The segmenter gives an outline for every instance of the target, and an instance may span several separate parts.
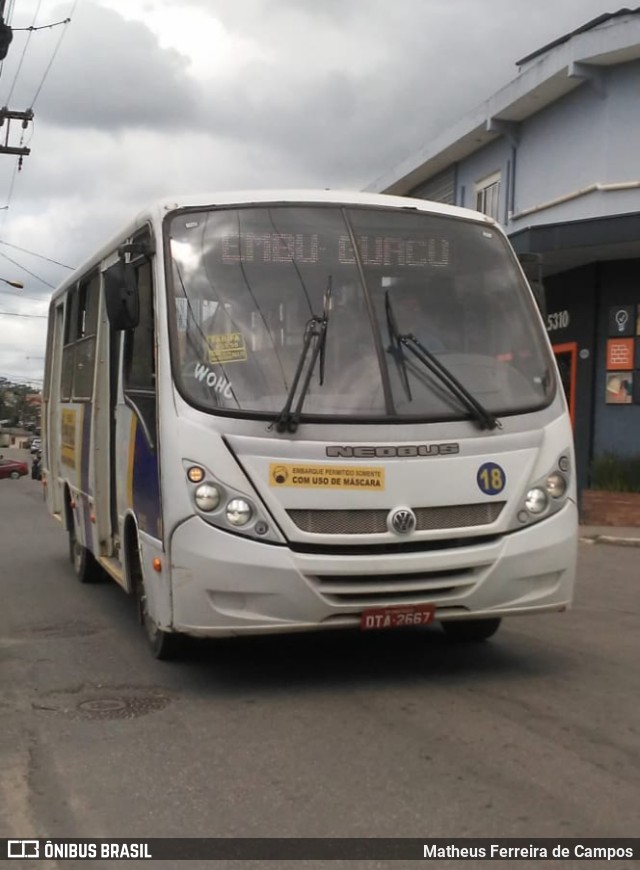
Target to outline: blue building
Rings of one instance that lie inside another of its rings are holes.
[[[625,456],[640,454],[640,10],[624,10],[600,16],[518,61],[516,78],[402,164],[371,184],[370,190],[446,202],[483,211],[501,222],[522,260],[533,253],[541,258],[547,301],[546,325],[558,360],[573,419],[580,486],[587,486],[591,460],[607,452]]]

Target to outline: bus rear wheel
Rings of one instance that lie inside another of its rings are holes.
[[[501,618],[488,618],[484,619],[449,621],[443,621],[442,626],[448,638],[453,641],[463,643],[474,643],[481,642],[490,638],[496,633],[501,623]]]
[[[94,583],[102,579],[102,572],[92,553],[78,541],[74,522],[72,521],[69,528],[69,554],[70,560],[77,578],[82,583]]]
[[[182,638],[179,634],[168,632],[160,629],[148,610],[146,594],[138,547],[134,545],[129,552],[129,571],[131,584],[133,588],[136,600],[139,622],[143,626],[149,647],[154,658],[161,660],[170,660],[178,656],[182,648]]]

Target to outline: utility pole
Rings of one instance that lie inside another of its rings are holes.
[[[5,0],[0,0],[0,60],[4,60],[8,52],[8,49],[13,37],[13,31],[4,21]]]
[[[6,106],[0,109],[0,128],[6,123],[6,130],[4,144],[0,144],[0,154],[8,154],[17,155],[21,158],[29,154],[31,150],[21,145],[17,146],[9,145],[10,125],[12,120],[21,121],[22,130],[25,130],[34,117],[32,109],[28,109],[22,112],[9,110]],[[0,62],[6,58],[13,36],[12,28],[4,20],[6,0],[0,0]]]
[[[22,146],[9,146],[10,124],[11,120],[18,120],[22,121],[22,129],[27,129],[28,123],[33,120],[34,114],[32,109],[28,109],[24,111],[14,111],[10,110],[5,106],[0,109],[0,128],[6,123],[6,131],[4,144],[0,144],[0,154],[11,154],[15,155],[26,156],[30,154],[30,149]]]
[[[0,154],[8,154],[17,155],[21,158],[30,154],[30,149],[22,146],[15,146],[9,145],[10,127],[11,120],[17,120],[22,122],[22,129],[25,130],[34,117],[32,109],[28,109],[23,112],[9,110],[7,106],[0,108],[0,128],[6,123],[6,130],[4,144],[0,144]],[[6,58],[13,36],[12,28],[4,20],[4,15],[6,0],[0,0],[0,62]]]

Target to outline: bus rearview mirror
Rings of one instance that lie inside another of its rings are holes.
[[[120,260],[106,270],[104,274],[107,315],[112,328],[117,331],[132,329],[138,325],[139,319],[139,298],[134,268]]]

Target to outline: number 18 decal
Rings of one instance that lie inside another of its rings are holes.
[[[482,465],[478,471],[477,476],[477,483],[482,492],[489,495],[497,495],[504,489],[506,482],[506,474],[501,466],[492,462],[487,462]]]

